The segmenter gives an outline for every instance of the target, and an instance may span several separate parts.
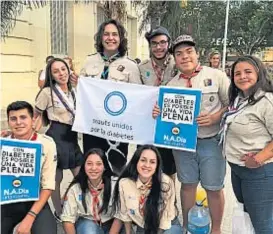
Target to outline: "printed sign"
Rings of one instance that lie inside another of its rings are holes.
[[[134,84],[130,84],[123,82],[108,81],[87,77],[81,77],[77,87],[77,102],[76,115],[72,130],[119,142],[138,144],[152,144],[154,137],[154,130],[155,122],[152,116],[152,110],[158,96],[158,87],[154,87]]]
[[[33,201],[39,199],[40,187],[40,175],[41,165],[42,147],[40,143],[28,141],[22,141],[4,138],[1,138],[1,200],[1,204],[5,204],[26,201]]]
[[[167,148],[172,148],[189,151],[196,151],[197,136],[198,130],[198,126],[195,120],[198,115],[200,111],[201,97],[202,93],[201,90],[198,90],[183,88],[160,87],[158,103],[161,110],[161,115],[157,118],[156,123],[154,142],[156,145]]]

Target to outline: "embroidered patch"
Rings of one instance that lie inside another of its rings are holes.
[[[53,158],[54,163],[56,160],[57,162],[57,154],[55,154]]]
[[[208,79],[204,80],[204,86],[212,86],[212,80],[211,79]]]
[[[151,71],[146,71],[146,77],[147,79],[150,78],[151,73],[149,72]]]
[[[210,96],[209,101],[212,102],[216,99],[215,98],[214,96]]]
[[[171,73],[171,77],[174,77],[178,74],[178,70],[174,68]]]
[[[79,194],[78,199],[80,201],[82,201],[82,194]]]
[[[132,209],[128,210],[130,211],[130,214],[135,215],[135,211]]]
[[[118,71],[123,72],[125,68],[123,65],[119,65],[117,69]]]

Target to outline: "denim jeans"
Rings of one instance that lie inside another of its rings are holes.
[[[175,218],[172,222],[171,228],[167,230],[164,230],[162,234],[181,234],[182,232],[182,228],[180,223],[178,219],[179,218]],[[138,226],[137,227],[136,234],[144,234],[144,229]]]
[[[244,204],[245,211],[249,213],[254,229],[257,234],[273,234],[273,163],[270,163],[258,168],[252,169],[236,165],[236,164],[229,163],[231,167],[231,176],[233,189],[236,197],[239,202]]]
[[[91,220],[84,218],[79,218],[79,219],[76,223],[76,228],[77,234],[109,234],[109,233],[112,223],[113,220],[108,221],[100,226],[95,222]]]

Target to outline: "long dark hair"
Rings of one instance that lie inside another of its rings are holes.
[[[103,163],[104,167],[104,171],[102,175],[102,180],[104,184],[103,199],[103,203],[99,213],[103,213],[102,212],[106,213],[108,212],[110,197],[111,199],[111,176],[113,175],[107,160],[107,158],[105,154],[101,149],[97,148],[93,148],[88,151],[84,156],[84,161],[80,169],[79,173],[75,176],[73,180],[70,184],[68,188],[65,193],[65,197],[66,196],[70,188],[75,184],[79,184],[82,191],[82,204],[84,208],[85,212],[87,212],[86,198],[86,194],[89,192],[88,183],[88,177],[85,171],[85,164],[88,158],[91,154],[95,154],[99,156],[101,159]]]
[[[234,63],[231,68],[231,83],[229,89],[229,97],[230,105],[233,105],[236,98],[240,92],[240,89],[237,88],[234,81],[234,73],[236,65],[241,62],[246,62],[252,65],[255,69],[257,73],[258,77],[256,84],[252,87],[250,89],[248,100],[249,104],[253,105],[254,104],[258,101],[259,101],[259,99],[255,100],[255,93],[259,90],[261,90],[267,92],[273,92],[273,87],[272,82],[268,77],[266,69],[262,62],[257,58],[253,56],[247,55],[245,56],[239,57]]]
[[[69,77],[69,72],[70,70],[67,63],[62,59],[58,58],[52,58],[47,64],[45,74],[45,82],[43,87],[38,93],[35,99],[36,100],[44,88],[48,87],[50,88],[52,105],[54,109],[53,92],[53,88],[57,82],[56,81],[53,76],[52,71],[51,73],[52,64],[57,61],[64,63],[64,64],[67,69],[68,75]],[[49,123],[49,121],[48,116],[46,111],[43,111],[43,119],[44,125],[48,125]],[[68,89],[71,93],[73,97],[73,100],[75,100],[75,95],[73,91],[72,90],[72,85],[69,78],[68,79],[68,84],[67,82],[68,88]]]
[[[121,179],[126,178],[130,179],[137,182],[138,176],[137,165],[144,150],[152,150],[156,155],[157,161],[157,165],[156,170],[152,177],[152,187],[145,204],[144,215],[144,224],[145,234],[157,234],[160,222],[160,205],[162,201],[162,162],[160,154],[155,146],[149,145],[145,145],[138,148],[135,152],[131,160],[120,176],[117,182],[114,190],[113,203],[113,213],[118,212],[120,208],[119,189],[119,183]]]
[[[97,52],[103,53],[104,49],[102,42],[103,35],[105,28],[108,24],[112,24],[116,26],[117,27],[120,39],[120,44],[118,48],[119,54],[120,56],[124,56],[126,53],[128,49],[127,44],[128,46],[128,41],[126,37],[126,31],[123,25],[122,25],[117,21],[113,19],[109,19],[111,20],[106,21],[100,25],[100,26],[97,33],[95,35],[95,47]]]

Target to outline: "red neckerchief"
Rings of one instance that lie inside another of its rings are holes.
[[[35,132],[34,132],[29,140],[30,141],[36,141],[38,136],[39,135]],[[11,139],[15,139],[13,133],[11,136]]]
[[[151,180],[145,184],[141,185],[141,187],[139,188],[141,195],[139,201],[139,211],[142,216],[144,216],[144,210],[146,201],[151,189],[152,185],[152,180]]]
[[[92,199],[92,210],[95,222],[100,222],[101,220],[99,214],[99,210],[100,206],[99,197],[104,188],[104,185],[101,180],[101,182],[96,188],[92,186],[90,182],[88,180],[89,184],[89,188]]]
[[[203,67],[199,64],[198,64],[193,73],[189,75],[184,74],[182,73],[180,74],[179,79],[181,78],[187,80],[187,86],[185,87],[191,88],[192,86],[192,84],[191,79],[199,74],[199,73],[202,69]]]
[[[151,60],[153,69],[155,73],[157,78],[155,83],[155,87],[156,86],[162,85],[161,84],[163,80],[165,71],[170,61],[171,58],[168,54],[166,58],[163,63],[162,66],[158,66],[154,60],[152,58]]]

